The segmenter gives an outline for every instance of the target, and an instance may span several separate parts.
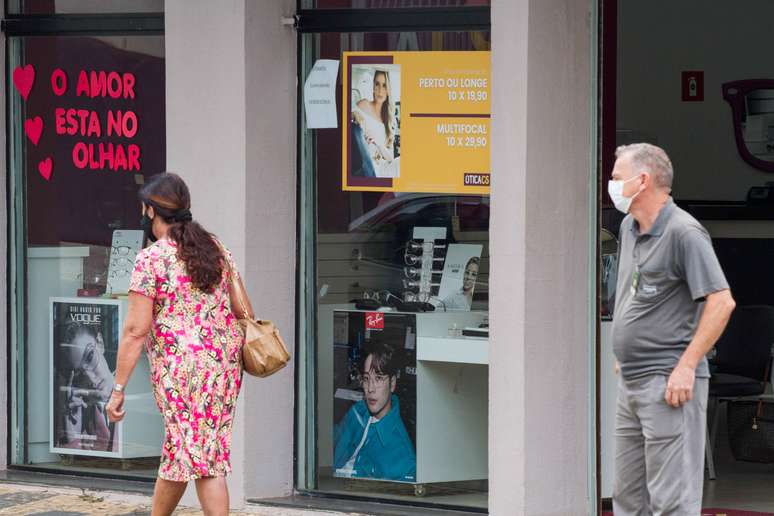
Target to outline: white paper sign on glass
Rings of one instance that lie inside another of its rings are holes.
[[[335,98],[335,91],[339,65],[339,60],[319,59],[315,63],[304,84],[304,102],[307,127],[311,129],[330,128],[336,128],[338,121]]]

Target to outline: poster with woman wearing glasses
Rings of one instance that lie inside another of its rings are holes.
[[[399,114],[400,98],[400,65],[390,64],[362,64],[351,66],[351,118],[347,134],[349,138],[349,161],[348,168],[351,176],[358,176],[363,179],[354,182],[364,186],[381,186],[378,182],[369,181],[368,178],[400,178],[400,118]]]
[[[452,244],[448,247],[438,296],[442,307],[448,311],[456,310],[469,311],[472,305],[474,292],[481,264],[482,245],[474,244]]]
[[[118,427],[107,419],[105,408],[111,394],[119,339],[119,301],[70,298],[51,298],[51,311],[51,452],[76,455],[117,456],[120,447]]]
[[[416,432],[416,375],[415,316],[404,314],[349,312],[344,331],[339,331],[340,336],[346,334],[346,342],[335,342],[334,359],[334,442],[333,475],[337,477],[412,482],[416,480],[415,436]]]

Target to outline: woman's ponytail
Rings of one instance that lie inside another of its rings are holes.
[[[193,286],[207,293],[211,293],[221,280],[223,268],[222,251],[214,239],[213,235],[208,232],[198,222],[192,221],[173,223],[169,230],[169,238],[178,244],[178,258],[184,262]]]

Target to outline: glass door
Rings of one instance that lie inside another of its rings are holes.
[[[457,1],[442,9],[392,10],[375,8],[341,9],[335,22],[321,12],[301,11],[299,88],[321,58],[339,62],[335,83],[336,127],[312,129],[305,113],[299,113],[300,236],[299,307],[300,333],[298,389],[297,488],[339,496],[487,511],[487,366],[473,356],[486,335],[488,296],[489,197],[484,188],[460,187],[431,186],[436,171],[433,158],[423,170],[413,156],[438,142],[416,140],[416,120],[430,116],[453,115],[411,108],[410,98],[413,80],[432,88],[433,66],[446,61],[452,69],[470,72],[464,87],[444,88],[444,95],[471,95],[470,106],[479,106],[461,119],[433,120],[433,130],[446,150],[434,155],[440,163],[450,151],[462,158],[488,152],[488,84],[477,73],[488,69],[488,3]],[[444,358],[422,359],[433,338],[460,344],[461,361],[453,365]],[[449,133],[460,128],[470,134],[454,134],[452,140],[469,150],[449,149]],[[472,181],[488,181],[488,170],[472,170]],[[451,11],[467,13],[467,28],[458,26],[460,18]],[[416,27],[417,19],[432,20],[431,26]],[[414,187],[400,185],[414,174]],[[319,1],[314,8],[325,11]]]

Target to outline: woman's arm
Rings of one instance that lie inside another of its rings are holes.
[[[153,321],[153,299],[136,292],[130,292],[128,312],[123,329],[118,351],[117,366],[115,377],[115,382],[125,386],[129,380],[142,351],[146,339],[151,329]],[[110,422],[120,421],[125,415],[123,408],[124,394],[113,391],[106,409]]]
[[[363,100],[358,101],[355,107],[352,111],[352,120],[365,129],[364,116],[362,110],[368,109],[367,108],[368,103],[365,99],[361,99]]]
[[[394,150],[392,146],[388,147],[385,145],[380,144],[377,142],[373,142],[376,144],[377,148],[383,159],[385,159],[388,163],[394,159]]]
[[[361,127],[365,126],[364,125],[364,119],[362,114],[358,111],[353,111],[352,114],[352,118],[353,122],[357,124]]]

